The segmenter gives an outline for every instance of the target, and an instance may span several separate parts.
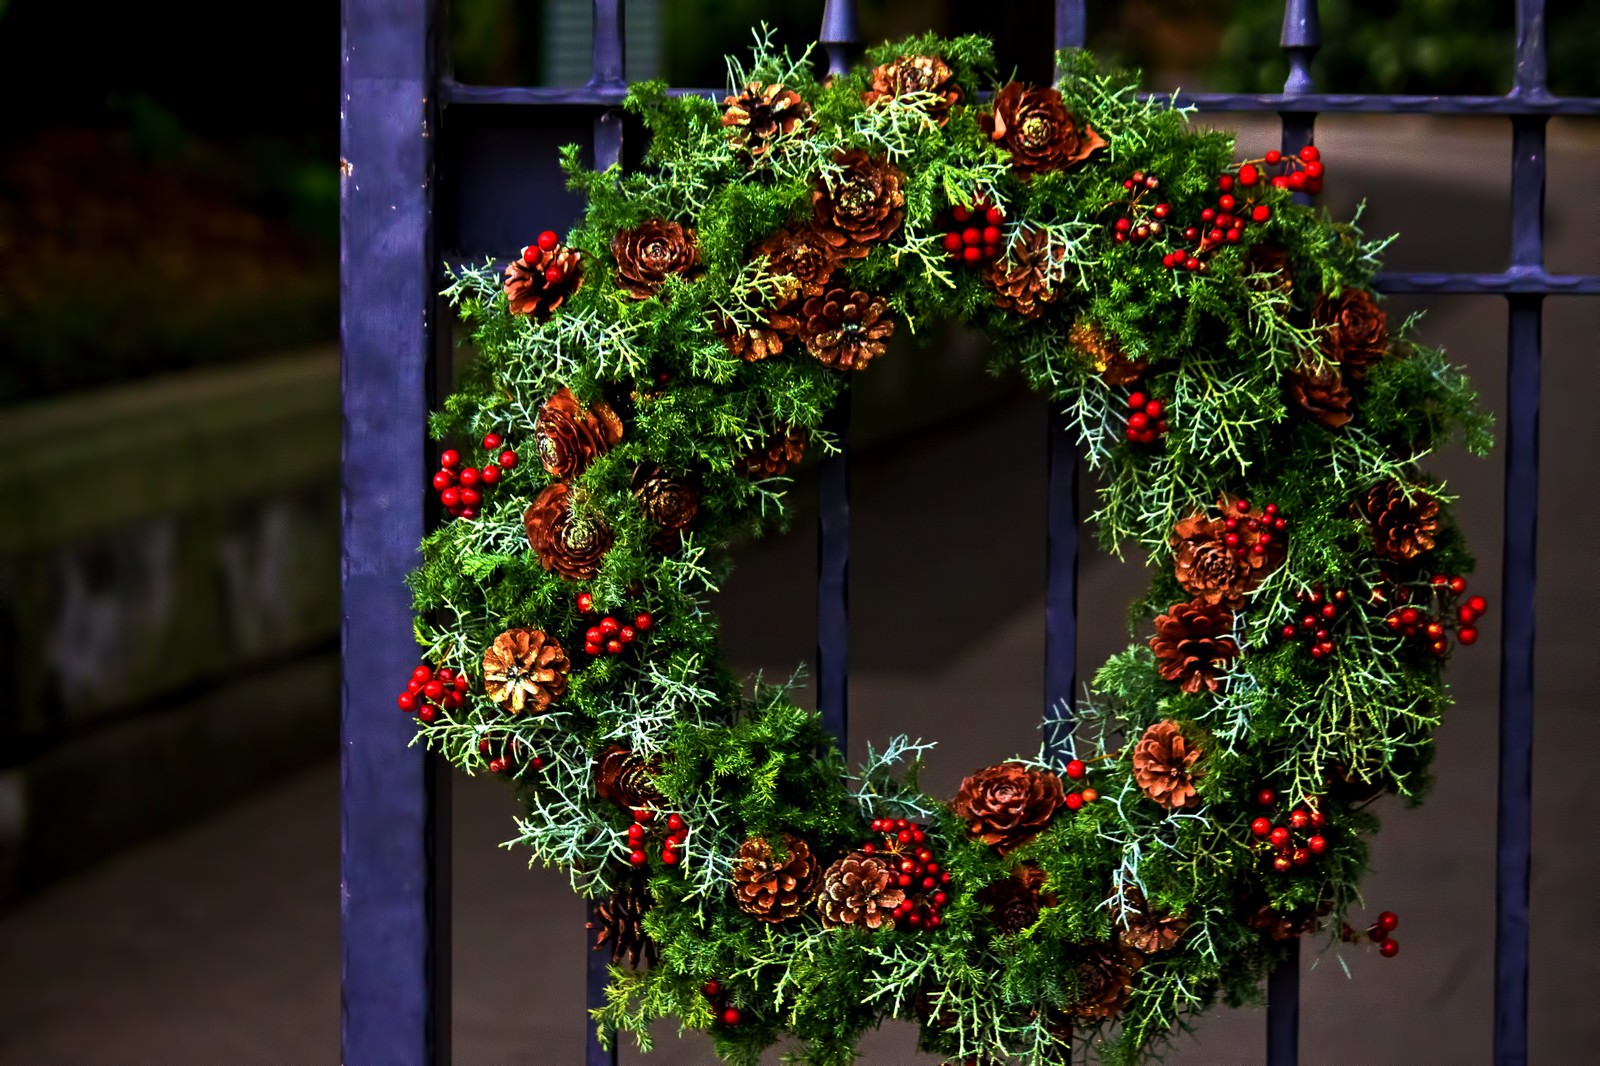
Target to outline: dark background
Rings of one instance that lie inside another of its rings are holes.
[[[0,1064],[333,1062],[337,1055],[338,230],[338,6],[294,2],[223,11],[189,0],[156,5],[0,0],[0,433],[11,498],[0,528],[0,640],[8,682],[0,701]],[[852,581],[853,748],[900,731],[943,739],[927,783],[948,790],[972,765],[1035,747],[1042,648],[1043,404],[980,375],[981,341],[952,331],[936,356],[905,350],[861,382]],[[1451,669],[1460,704],[1440,734],[1440,789],[1422,812],[1394,812],[1377,848],[1372,904],[1402,912],[1402,957],[1380,964],[1370,952],[1322,957],[1307,986],[1306,1062],[1474,1062],[1488,1059],[1497,627],[1489,621],[1482,644]],[[1533,1024],[1535,1061],[1574,1061],[1600,1034],[1584,1005],[1597,983],[1589,905],[1600,867],[1581,830],[1592,784],[1594,658],[1588,648],[1593,537],[1591,371],[1600,300],[1547,301]],[[580,919],[562,880],[492,846],[511,834],[507,797],[490,781],[458,779],[456,817],[456,1061],[571,1063],[580,1030]],[[1510,130],[1505,120],[1321,119],[1335,215],[1370,197],[1369,233],[1404,232],[1388,258],[1392,268],[1497,271],[1505,266]],[[1325,91],[1496,93],[1509,88],[1512,5],[1485,0],[1322,3],[1325,45],[1314,68]],[[1275,90],[1282,82],[1278,5],[1260,0],[1091,3],[1091,43],[1106,55],[1145,67],[1148,88]],[[821,2],[661,0],[629,4],[629,76],[720,87],[725,53],[743,50],[757,21],[802,48],[820,20]],[[795,534],[748,550],[723,602],[732,661],[785,673],[812,652],[812,477],[801,473]],[[569,84],[586,78],[587,9],[584,3],[454,0],[452,61],[462,82]],[[869,41],[929,30],[993,34],[1004,69],[1047,78],[1050,4],[865,0],[861,26]],[[1594,123],[1551,123],[1550,270],[1594,273],[1600,264]],[[1499,408],[1506,312],[1500,298],[1395,299],[1391,312],[1428,311],[1423,337],[1447,345]],[[1473,587],[1497,599],[1500,456],[1479,463],[1454,453],[1432,466],[1464,493],[1463,522],[1484,563]],[[1138,567],[1085,559],[1081,676],[1126,639],[1122,608],[1144,585]],[[1600,6],[1571,4],[1551,13],[1551,85],[1559,93],[1600,95]],[[1260,1016],[1225,1013],[1181,1049],[1184,1062],[1256,1061]],[[942,532],[951,492],[980,495],[983,525],[968,553],[952,558]],[[549,203],[476,207],[526,215],[529,232],[558,224],[559,178],[540,144]],[[1220,118],[1254,155],[1276,143],[1275,121]],[[869,1046],[867,1063],[912,1062],[901,1030]],[[551,144],[587,137],[587,115],[541,134]],[[702,1045],[684,1044],[661,1061],[707,1062]]]

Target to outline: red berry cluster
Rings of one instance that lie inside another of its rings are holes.
[[[635,614],[631,625],[620,622],[610,614],[605,614],[596,624],[586,629],[584,651],[591,656],[599,656],[603,654],[620,655],[628,645],[635,643],[641,633],[649,630],[654,624],[653,615],[647,611],[640,611]],[[597,614],[591,593],[585,592],[578,594],[576,601],[579,612],[585,615]]]
[[[515,774],[522,764],[535,771],[543,769],[544,761],[539,755],[529,756],[527,746],[519,739],[509,736],[500,738],[497,746],[494,738],[485,736],[480,739],[478,747],[479,753],[487,758],[487,770],[492,773],[506,773]]]
[[[1328,841],[1321,831],[1325,826],[1325,818],[1313,800],[1292,809],[1285,824],[1275,824],[1266,816],[1256,817],[1251,824],[1251,833],[1260,840],[1259,851],[1273,856],[1271,862],[1273,871],[1286,874],[1296,867],[1305,867],[1328,850]],[[1263,788],[1256,794],[1259,806],[1270,808],[1276,803],[1276,793],[1271,788]]]
[[[1294,154],[1286,156],[1276,150],[1268,151],[1261,159],[1246,161],[1236,170],[1239,185],[1248,187],[1256,185],[1263,177],[1268,178],[1271,187],[1316,195],[1322,191],[1324,169],[1319,150],[1313,145],[1307,145]],[[1265,174],[1262,168],[1281,168],[1278,174]]]
[[[879,818],[872,821],[871,830],[882,835],[882,841],[870,841],[861,845],[860,852],[898,858],[897,886],[907,892],[907,897],[892,913],[895,920],[913,928],[935,928],[942,924],[941,910],[948,902],[947,887],[950,883],[950,874],[941,867],[927,843],[925,829],[904,819]]]
[[[1166,221],[1171,211],[1170,203],[1158,202],[1146,209],[1145,198],[1153,195],[1160,185],[1159,178],[1136,170],[1123,184],[1124,189],[1133,193],[1127,201],[1126,213],[1113,223],[1113,239],[1115,243],[1139,243],[1162,234],[1166,227]]]
[[[1085,803],[1094,803],[1099,797],[1097,790],[1091,787],[1085,787],[1080,790],[1066,792],[1064,803],[1072,811],[1080,810]],[[1066,766],[1067,777],[1073,781],[1083,781],[1087,776],[1089,767],[1081,760],[1073,759]]]
[[[1311,590],[1298,593],[1297,600],[1302,612],[1297,624],[1286,624],[1281,632],[1285,639],[1303,638],[1313,659],[1320,659],[1333,655],[1336,646],[1331,631],[1341,615],[1348,607],[1350,599],[1348,591],[1340,588],[1327,595],[1319,583]]]
[[[974,266],[997,258],[1003,234],[1000,228],[1006,216],[1000,206],[991,206],[980,198],[972,207],[954,206],[947,215],[947,231],[943,238],[943,247],[951,257],[969,266]]]
[[[549,252],[555,249],[560,242],[558,234],[553,231],[545,230],[538,235],[535,244],[524,247],[520,253],[524,262],[531,265],[538,261],[541,252]],[[565,279],[565,273],[557,266],[552,266],[545,272],[545,282],[551,286],[560,285]]]
[[[1202,226],[1188,226],[1182,233],[1184,241],[1193,242],[1192,247],[1175,249],[1163,256],[1163,266],[1204,274],[1209,270],[1208,259],[1221,247],[1240,243],[1246,228],[1251,224],[1266,223],[1273,213],[1268,205],[1256,202],[1252,194],[1235,192],[1241,186],[1258,184],[1255,175],[1248,184],[1231,173],[1222,173],[1217,180],[1219,193],[1215,206],[1203,209],[1200,218]]]
[[[1264,555],[1269,544],[1286,533],[1287,521],[1276,502],[1267,502],[1260,517],[1250,515],[1252,508],[1249,500],[1241,498],[1234,503],[1239,515],[1229,515],[1224,518],[1224,544],[1237,556],[1242,557],[1247,554]],[[1254,544],[1247,547],[1238,530],[1242,523],[1247,532],[1257,534]]]
[[[1392,599],[1399,604],[1385,619],[1386,627],[1407,639],[1423,639],[1433,654],[1442,658],[1449,650],[1449,634],[1453,629],[1457,642],[1464,646],[1475,644],[1480,634],[1475,624],[1487,610],[1487,601],[1482,595],[1475,595],[1461,599],[1467,588],[1467,579],[1458,575],[1433,574],[1428,580],[1427,601],[1420,606],[1412,604],[1412,590],[1404,586],[1393,589]],[[1380,602],[1390,598],[1380,591],[1374,597]]]
[[[1391,958],[1399,953],[1399,943],[1390,935],[1398,925],[1398,917],[1393,911],[1384,911],[1379,914],[1375,922],[1368,927],[1364,934],[1356,932],[1348,923],[1343,926],[1341,937],[1345,942],[1358,943],[1364,935],[1379,947],[1379,952],[1382,957]]]
[[[1165,404],[1163,400],[1147,397],[1144,392],[1135,391],[1129,395],[1127,403],[1131,411],[1125,430],[1127,439],[1133,443],[1150,444],[1168,433],[1168,424],[1165,418]]]
[[[413,672],[405,691],[398,696],[397,703],[401,710],[414,714],[425,724],[433,722],[442,711],[458,709],[462,706],[469,683],[465,675],[446,666],[436,672],[426,665],[419,665]]]
[[[431,484],[438,492],[441,505],[455,517],[470,519],[477,516],[482,500],[482,489],[497,484],[501,479],[504,471],[515,467],[519,457],[514,450],[506,449],[480,469],[472,466],[462,466],[462,456],[456,449],[449,449],[440,454],[440,470],[435,473]],[[501,449],[504,440],[498,433],[489,433],[482,439],[482,447],[491,452]]]
[[[633,812],[634,821],[628,827],[627,834],[630,850],[630,864],[642,868],[648,861],[649,857],[645,849],[649,841],[649,823],[654,821],[656,812],[649,808],[636,808]],[[682,846],[686,841],[688,833],[687,824],[680,814],[670,813],[665,820],[665,833],[661,835],[660,859],[664,865],[673,866],[680,864]]]
[[[702,994],[711,1003],[716,1020],[726,1026],[737,1026],[742,1018],[739,1008],[727,1004],[727,996],[719,981],[713,979],[706,982],[701,989]]]

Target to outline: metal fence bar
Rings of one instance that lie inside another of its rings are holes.
[[[1497,830],[1495,991],[1493,1053],[1496,1066],[1525,1066],[1527,1059],[1535,623],[1542,294],[1508,294],[1509,301],[1500,706]],[[1543,270],[1543,214],[1546,177],[1544,116],[1513,117],[1510,274]],[[1546,35],[1543,0],[1518,0],[1514,96],[1538,100],[1546,97]]]
[[[820,463],[818,541],[816,694],[817,707],[825,727],[835,737],[841,750],[848,753],[848,638],[850,459],[849,427],[851,406],[849,392],[845,392],[828,418],[824,428],[835,436],[841,450]],[[829,74],[846,74],[859,51],[860,35],[855,0],[826,0],[818,39],[827,53]]]
[[[414,726],[391,700],[416,664],[405,575],[417,562],[416,546],[424,532],[425,468],[435,271],[432,220],[433,0],[344,0],[341,121],[342,546],[341,839],[341,1061],[416,1066],[449,1062],[448,832],[436,760],[411,743]]]

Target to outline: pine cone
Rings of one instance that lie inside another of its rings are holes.
[[[593,909],[593,918],[585,924],[594,935],[593,950],[601,950],[609,941],[613,964],[620,965],[625,957],[632,968],[639,969],[643,960],[644,969],[654,965],[658,959],[658,946],[645,935],[642,919],[653,903],[647,888],[635,880],[622,885],[609,897],[596,903]]]
[[[1439,527],[1438,518],[1440,508],[1437,500],[1417,485],[1408,486],[1391,479],[1373,486],[1364,496],[1360,508],[1368,524],[1375,551],[1381,557],[1402,562],[1410,561],[1434,548]]]
[[[558,482],[546,487],[526,510],[523,519],[526,535],[543,568],[571,580],[589,580],[596,576],[613,542],[613,532],[597,517],[578,520],[572,515],[569,485]]]
[[[802,316],[801,337],[810,353],[827,367],[843,370],[860,370],[885,352],[887,339],[894,333],[894,321],[888,314],[887,302],[881,297],[839,288],[834,288],[805,302]]]
[[[1190,923],[1186,914],[1155,913],[1137,884],[1127,884],[1123,889],[1117,909],[1118,940],[1122,943],[1148,955],[1172,948],[1182,937]]]
[[[699,251],[695,232],[673,221],[651,219],[634,228],[617,231],[612,240],[611,249],[616,260],[620,286],[635,299],[648,299],[660,290],[669,276],[678,275],[690,280],[704,272],[699,265]]]
[[[783,309],[802,299],[821,295],[839,265],[839,257],[833,245],[810,223],[783,228],[763,239],[752,248],[751,254],[755,259],[764,256],[768,259],[768,273],[794,278],[797,288],[777,306]]]
[[[816,231],[834,250],[839,259],[865,258],[872,244],[886,240],[901,227],[904,211],[903,174],[886,160],[874,160],[861,148],[835,152],[833,162],[843,170],[829,181],[822,181],[812,192]]]
[[[906,900],[906,893],[896,885],[897,877],[883,856],[851,852],[831,864],[824,873],[822,891],[818,898],[818,907],[824,926],[831,927],[852,925],[873,929],[894,925],[893,910]]]
[[[1001,88],[995,95],[992,109],[980,116],[980,126],[987,135],[1010,155],[1013,168],[1026,178],[1033,174],[1066,169],[1083,161],[1107,143],[1102,137],[1067,111],[1057,89],[1027,86],[1014,82]]]
[[[1193,785],[1204,773],[1192,768],[1202,753],[1183,736],[1176,721],[1166,720],[1150,725],[1134,748],[1132,762],[1135,783],[1148,798],[1169,809],[1181,809],[1200,806],[1201,800]]]
[[[1313,324],[1324,328],[1320,341],[1321,350],[1327,360],[1341,365],[1352,379],[1360,381],[1367,367],[1387,354],[1389,343],[1385,314],[1369,292],[1347,287],[1338,297],[1320,296],[1313,313]]]
[[[1197,600],[1175,605],[1155,620],[1156,635],[1148,641],[1157,658],[1160,674],[1166,680],[1178,682],[1184,692],[1197,693],[1203,687],[1214,692],[1219,686],[1219,678],[1229,668],[1230,660],[1241,654],[1238,645],[1229,634],[1233,624],[1233,614],[1222,606]]]
[[[1339,428],[1351,420],[1350,406],[1352,399],[1339,366],[1333,365],[1319,372],[1312,364],[1306,364],[1286,376],[1286,394],[1291,404],[1313,421],[1330,430]]]
[[[655,809],[664,805],[664,798],[655,785],[653,778],[660,769],[659,759],[648,760],[621,745],[613,745],[605,750],[597,761],[594,776],[596,792],[599,797],[628,810],[644,808]]]
[[[1004,854],[1030,841],[1042,831],[1065,801],[1063,786],[1056,774],[1032,769],[1018,762],[1007,762],[980,770],[965,779],[951,805],[952,811],[966,823],[969,835],[994,846]]]
[[[717,315],[713,327],[715,333],[723,340],[731,354],[747,362],[756,362],[782,353],[787,339],[798,333],[799,319],[777,311],[768,312],[764,320],[742,328],[727,316]]]
[[[1287,941],[1318,930],[1321,926],[1321,919],[1332,913],[1332,902],[1327,900],[1315,907],[1303,907],[1287,913],[1278,911],[1268,904],[1262,903],[1246,921],[1249,926],[1268,935],[1274,941]]]
[[[686,481],[669,476],[656,464],[640,464],[633,472],[631,484],[633,493],[640,500],[646,519],[663,532],[675,534],[692,526],[699,512],[699,491]]]
[[[1112,943],[1095,948],[1079,966],[1077,999],[1070,1012],[1083,1021],[1096,1021],[1114,1018],[1127,1003],[1136,971],[1143,965],[1143,957],[1136,951]]]
[[[1272,529],[1271,518],[1258,508],[1239,513],[1234,497],[1224,496],[1217,505],[1225,517],[1211,517],[1203,512],[1177,522],[1168,541],[1174,552],[1174,571],[1179,584],[1194,597],[1209,604],[1225,603],[1234,608],[1286,559],[1284,539]],[[1231,547],[1226,540],[1230,535],[1237,539]]]
[[[603,455],[623,439],[622,421],[603,399],[585,410],[568,387],[564,387],[542,405],[535,422],[539,455],[543,466],[553,476],[565,480],[574,478],[581,474],[593,460]]]
[[[1068,341],[1109,386],[1132,385],[1142,376],[1148,366],[1144,359],[1131,359],[1125,355],[1115,340],[1100,327],[1086,320],[1079,319],[1069,330]]]
[[[533,713],[542,713],[566,692],[570,665],[567,655],[559,643],[539,629],[516,628],[500,633],[485,652],[483,660],[485,694],[513,715],[531,709]]]
[[[776,858],[770,842],[760,837],[748,840],[740,848],[732,870],[736,903],[741,910],[769,923],[779,923],[798,916],[813,900],[820,871],[818,863],[806,842],[785,832],[781,837],[782,858]]]
[[[524,256],[509,264],[504,275],[504,289],[511,314],[530,316],[540,321],[548,319],[583,283],[580,252],[559,244],[547,252],[534,244],[525,249]]]
[[[906,105],[925,111],[930,119],[942,127],[947,125],[950,108],[962,102],[963,93],[950,67],[938,56],[900,56],[890,63],[876,67],[872,73],[872,85],[862,98],[864,104],[869,108],[914,94],[928,94],[937,99],[905,101]]]
[[[1048,876],[1036,863],[1019,863],[1013,870],[1011,877],[987,885],[976,894],[977,901],[990,909],[990,919],[1002,934],[1013,935],[1033,925],[1037,920],[1043,906],[1054,906],[1057,901],[1053,896],[1041,896],[1041,890]]]
[[[740,95],[726,97],[721,123],[728,132],[729,144],[758,158],[770,149],[775,138],[791,133],[810,116],[810,107],[798,94],[779,85],[754,82],[747,85]]]
[[[1062,294],[1059,273],[1065,250],[1059,247],[1052,248],[1048,231],[1034,226],[1010,246],[1004,258],[995,260],[988,268],[987,279],[996,292],[993,303],[1003,310],[1010,310],[1030,319],[1041,317],[1048,304],[1054,303]]]
[[[1251,244],[1242,262],[1241,272],[1248,279],[1253,277],[1257,279],[1248,283],[1261,292],[1276,289],[1292,292],[1293,286],[1292,264],[1287,250],[1275,243]]]
[[[804,427],[782,427],[770,435],[744,458],[744,473],[753,478],[766,478],[782,476],[802,460],[809,436],[808,430]]]

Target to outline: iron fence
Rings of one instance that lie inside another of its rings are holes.
[[[497,248],[441,248],[435,214],[441,184],[474,181],[476,169],[504,171],[526,117],[560,109],[593,117],[593,162],[602,168],[622,158],[623,41],[621,0],[594,0],[592,78],[581,88],[487,87],[458,84],[450,73],[441,0],[343,0],[342,174],[343,497],[342,894],[342,1060],[355,1066],[449,1063],[449,766],[409,745],[412,726],[382,695],[414,666],[405,573],[415,565],[426,514],[429,449],[424,420],[448,360],[438,298],[442,252],[477,259]],[[1525,1066],[1527,1043],[1535,561],[1542,302],[1547,295],[1600,295],[1600,274],[1552,275],[1543,267],[1546,124],[1551,116],[1600,117],[1600,99],[1556,97],[1547,90],[1545,0],[1517,0],[1514,88],[1504,96],[1345,95],[1315,93],[1309,65],[1321,42],[1315,0],[1287,0],[1281,41],[1291,68],[1283,93],[1187,95],[1179,100],[1210,112],[1277,112],[1286,153],[1311,142],[1318,113],[1499,115],[1512,124],[1510,263],[1494,275],[1414,272],[1379,275],[1378,288],[1389,293],[1503,295],[1509,303],[1505,468],[1493,1056],[1496,1066]],[[842,745],[847,729],[849,497],[848,402],[832,416],[846,451],[821,465],[816,676],[819,710]],[[1048,469],[1045,706],[1068,702],[1076,687],[1078,470],[1071,434],[1055,419],[1047,431]],[[1289,1066],[1298,1058],[1299,966],[1291,962],[1270,977],[1266,1061]],[[860,38],[853,0],[828,0],[819,36],[834,71],[854,59]],[[444,159],[436,152],[441,122],[474,122],[509,133],[471,158]],[[1085,42],[1085,0],[1055,0],[1054,41],[1058,48]],[[588,1004],[603,1003],[606,958],[590,952]],[[600,1048],[590,1025],[586,1066],[615,1063],[615,1054]]]

